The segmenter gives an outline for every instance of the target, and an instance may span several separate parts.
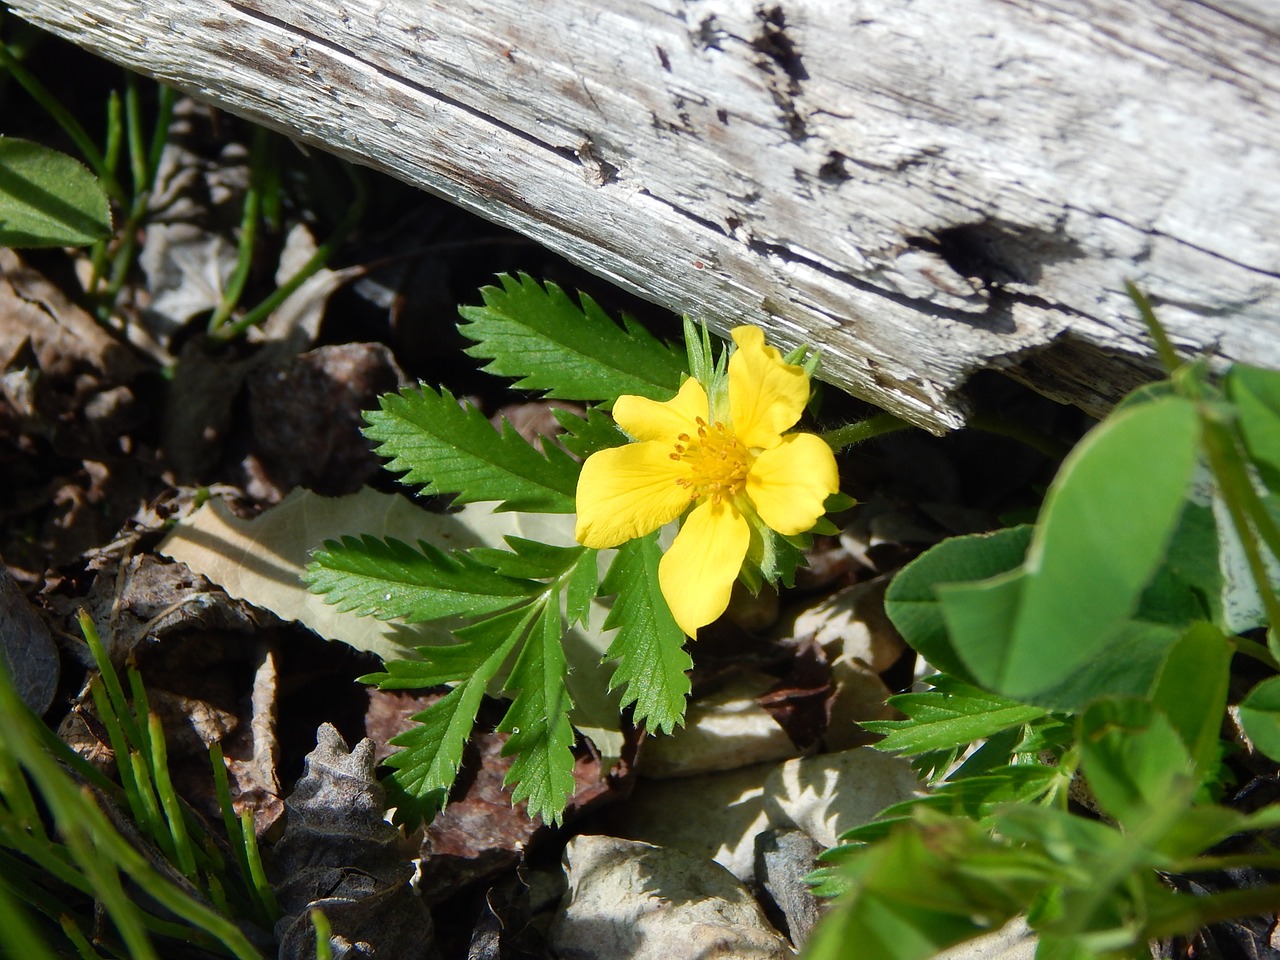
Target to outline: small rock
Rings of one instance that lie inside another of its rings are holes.
[[[819,866],[817,859],[824,849],[801,830],[769,829],[756,838],[755,873],[764,889],[776,906],[786,924],[786,932],[797,949],[807,941],[820,916],[819,903],[804,878]]]
[[[570,841],[563,854],[569,887],[551,932],[550,945],[555,956],[563,960],[778,960],[794,956],[783,937],[774,930],[746,888],[720,866],[679,851],[611,837],[579,836]]]
[[[60,658],[48,627],[0,559],[0,655],[7,667],[7,673],[19,695],[34,713],[43,714],[51,706],[60,677]]]
[[[676,849],[715,861],[745,883],[754,880],[753,862],[757,835],[770,826],[764,811],[764,783],[775,768],[776,764],[759,764],[737,770],[705,774],[686,778],[659,780],[639,779],[630,799],[606,815],[607,830],[620,836]]]
[[[794,757],[800,752],[783,729],[756,699],[776,683],[776,679],[763,674],[751,674],[738,679],[717,692],[690,704],[685,726],[671,736],[645,740],[639,763],[640,776],[655,778],[679,777],[719,770],[731,770],[757,763]]]
[[[249,380],[249,417],[253,431],[252,452],[269,479],[284,491],[301,484],[325,495],[352,494],[379,469],[380,461],[361,432],[364,411],[376,405],[378,395],[395,390],[405,379],[389,350],[381,344],[353,343],[318,348],[254,371]]]
[[[790,635],[799,638],[811,635],[816,642],[827,648],[832,660],[859,660],[877,674],[888,670],[903,653],[904,642],[886,615],[884,608],[884,594],[889,579],[882,577],[844,588],[797,612],[789,626]]]
[[[1036,955],[1038,940],[1027,924],[1025,918],[1018,917],[998,930],[975,939],[964,942],[937,955],[934,960],[1033,960]]]
[[[792,825],[806,833],[823,848],[834,846],[841,833],[870,821],[885,808],[915,796],[919,785],[908,761],[866,747],[792,760],[777,767],[765,785],[765,807],[770,823],[777,825]]]

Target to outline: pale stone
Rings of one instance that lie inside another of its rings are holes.
[[[685,725],[669,737],[653,737],[644,742],[638,769],[643,776],[655,778],[679,777],[719,770],[731,770],[763,762],[796,756],[800,752],[774,718],[757,703],[756,697],[777,683],[776,677],[753,673],[734,680],[720,690],[689,705]]]
[[[811,638],[824,647],[833,663],[840,661],[860,661],[876,673],[883,673],[900,657],[905,647],[902,639],[885,614],[884,599],[888,578],[877,578],[846,587],[806,607],[797,610],[787,628],[789,635],[796,638]]]
[[[776,768],[777,764],[758,764],[736,770],[663,780],[640,778],[629,800],[616,808],[606,822],[610,831],[624,837],[682,850],[691,854],[713,860],[744,882],[754,880],[755,837],[770,826],[764,810],[764,784]]]
[[[791,760],[778,766],[765,783],[765,811],[771,824],[777,826],[791,825],[805,832],[823,847],[834,847],[841,833],[870,821],[886,807],[917,795],[920,786],[907,760],[879,752],[868,746],[846,751]]]
[[[569,886],[549,936],[552,953],[561,960],[783,960],[795,955],[783,937],[769,924],[758,904],[742,884],[719,865],[681,851],[612,837],[585,835],[570,839],[563,856]]]
[[[1038,942],[1035,936],[1030,930],[1024,918],[1019,917],[1014,919],[998,930],[958,945],[937,955],[933,960],[1034,960]]]

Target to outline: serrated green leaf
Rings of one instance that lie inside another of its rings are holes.
[[[471,557],[503,576],[528,579],[548,579],[558,576],[576,564],[586,548],[578,546],[572,547],[557,546],[516,536],[509,536],[503,539],[511,549],[477,548],[468,552]]]
[[[400,479],[404,484],[421,485],[423,494],[456,494],[456,502],[496,501],[500,510],[560,513],[573,513],[579,465],[554,444],[548,444],[545,453],[538,451],[505,422],[501,431],[494,428],[477,408],[460,405],[447,388],[438,392],[425,385],[380,397],[380,410],[366,413],[365,435],[378,443],[376,453],[391,458],[385,469],[403,475]]]
[[[584,628],[589,628],[589,614],[591,605],[596,596],[599,585],[599,550],[589,549],[584,552],[569,578],[566,587],[566,609],[565,614],[568,625],[572,627],[580,622]]]
[[[324,549],[316,551],[305,575],[310,589],[345,611],[382,619],[399,618],[411,623],[456,616],[478,616],[504,609],[544,589],[543,584],[501,575],[464,552],[446,553],[421,540],[416,548],[391,538],[346,537],[340,542],[326,541]]]
[[[556,419],[567,432],[558,438],[565,448],[577,456],[585,458],[595,452],[628,443],[629,439],[609,416],[596,407],[589,407],[584,418],[565,410],[557,409],[552,411]]]
[[[954,680],[946,689],[898,695],[890,698],[888,703],[908,716],[908,720],[866,721],[861,724],[873,732],[885,734],[885,739],[874,745],[876,749],[888,752],[916,754],[927,751],[967,746],[975,741],[1007,729],[1028,723],[1045,715],[1047,711],[990,694]]]
[[[0,247],[83,246],[110,235],[111,219],[107,194],[95,176],[77,160],[36,143],[11,137],[0,137]]]
[[[845,889],[842,897],[825,914],[806,947],[806,956],[818,960],[846,960],[854,944],[859,955],[884,960],[926,960],[945,948],[995,928],[1027,907],[1047,881],[1056,879],[1053,863],[1039,851],[1011,849],[968,820],[929,817],[926,821],[899,823],[881,842],[844,855],[839,870],[843,875],[832,887]]]
[[[622,394],[634,394],[660,400],[670,399],[679,387],[685,364],[680,354],[648,333],[642,326],[624,315],[624,327],[619,327],[586,294],[580,294],[580,308],[554,282],[543,286],[523,272],[518,278],[503,274],[499,278],[501,285],[482,288],[483,306],[463,306],[458,311],[466,321],[458,329],[477,344],[466,353],[491,361],[482,369],[495,375],[517,379],[516,388],[542,391],[551,398],[591,401],[611,401]]]
[[[931,792],[890,806],[881,812],[872,825],[860,825],[842,833],[839,838],[844,842],[865,842],[878,836],[877,831],[866,829],[882,820],[892,822],[911,816],[914,809],[926,807],[935,812],[950,816],[961,816],[981,822],[1008,803],[1031,803],[1040,799],[1057,783],[1063,783],[1065,777],[1057,767],[1032,763],[1015,765],[1005,765],[988,774],[943,783],[933,788]]]
[[[526,799],[529,816],[539,816],[548,824],[558,824],[567,801],[574,789],[572,745],[575,737],[567,714],[573,705],[565,686],[567,663],[561,640],[562,632],[558,598],[552,598],[543,608],[513,667],[507,686],[519,692],[497,729],[511,734],[501,753],[515,758],[504,780],[505,785],[516,784],[512,797],[513,803]]]
[[[621,546],[602,583],[602,593],[617,595],[605,625],[606,629],[617,627],[618,631],[605,656],[619,661],[610,683],[611,690],[625,685],[622,707],[634,703],[636,723],[644,722],[651,731],[669,732],[683,723],[686,699],[692,686],[685,672],[693,667],[692,661],[684,647],[687,638],[676,624],[658,587],[657,568],[661,556],[656,533],[629,541]]]
[[[382,690],[426,689],[467,679],[478,670],[492,652],[492,645],[486,640],[464,641],[446,645],[417,647],[417,652],[424,658],[420,660],[392,660],[384,662],[384,671],[367,674],[357,678],[357,682],[377,685]]]
[[[396,821],[412,825],[418,817],[429,819],[441,806],[456,777],[465,744],[473,728],[477,711],[489,682],[500,669],[540,608],[538,604],[530,604],[458,630],[457,634],[477,652],[484,651],[484,656],[474,671],[441,700],[413,718],[417,725],[391,739],[390,744],[402,748],[384,761],[393,771],[389,779],[394,782],[395,792],[411,802],[398,807]]]

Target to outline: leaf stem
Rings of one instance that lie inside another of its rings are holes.
[[[1280,672],[1280,663],[1265,646],[1257,642],[1240,636],[1233,637],[1238,652],[1253,658]]]
[[[848,424],[821,434],[821,438],[834,450],[838,452],[848,447],[885,434],[911,428],[913,425],[891,414],[882,412],[859,422]]]
[[[1183,365],[1182,361],[1167,334],[1156,318],[1149,298],[1131,281],[1125,280],[1126,291],[1138,310],[1155,344],[1160,361],[1170,376]]]

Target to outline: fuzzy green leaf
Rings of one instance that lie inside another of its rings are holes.
[[[82,164],[73,158],[33,142],[9,137],[0,137],[0,247],[39,247],[84,245],[107,237],[111,230],[111,218],[107,194],[96,177]]]
[[[456,616],[478,616],[502,610],[544,589],[543,584],[502,575],[464,552],[446,553],[421,540],[416,548],[391,538],[346,537],[340,542],[326,540],[324,549],[316,551],[305,576],[310,589],[343,610],[380,619],[400,618],[411,623]]]
[[[557,824],[574,789],[572,745],[575,737],[567,714],[573,705],[565,686],[568,667],[561,641],[561,620],[558,601],[543,604],[540,615],[512,670],[506,687],[519,692],[498,729],[511,734],[502,755],[515,757],[503,784],[517,784],[511,796],[514,803],[526,798],[529,816],[540,816],[545,823]]]
[[[447,388],[437,392],[425,385],[380,397],[380,410],[367,412],[365,435],[378,443],[376,453],[391,458],[385,469],[402,474],[401,483],[421,486],[423,494],[456,494],[456,502],[495,501],[502,505],[498,509],[558,513],[574,512],[578,464],[556,446],[548,443],[545,455],[532,446],[505,422],[501,431],[495,429],[477,408],[461,406]]]
[[[393,738],[389,744],[402,748],[385,761],[394,771],[388,779],[389,793],[397,809],[397,821],[412,825],[420,819],[429,820],[442,806],[457,774],[465,744],[471,733],[487,685],[500,669],[538,611],[537,605],[528,605],[458,630],[456,634],[471,646],[476,668],[444,698],[413,718],[418,724]]]
[[[656,532],[646,537],[628,541],[621,546],[604,580],[602,592],[617,595],[605,625],[606,629],[617,627],[618,631],[606,654],[606,659],[618,659],[619,663],[610,682],[610,690],[626,684],[622,705],[635,704],[635,721],[646,723],[651,731],[669,732],[683,723],[686,699],[692,686],[685,672],[693,667],[692,661],[684,646],[686,637],[672,617],[668,606],[658,587],[657,568],[661,555]]]
[[[589,296],[580,293],[581,308],[554,282],[543,286],[524,273],[516,277],[500,275],[501,286],[487,286],[481,292],[485,306],[462,306],[459,312],[466,321],[458,329],[477,344],[466,352],[489,361],[484,371],[500,376],[518,379],[516,388],[542,391],[550,398],[608,402],[625,393],[667,400],[678,390],[684,369],[683,357],[624,314],[622,328],[615,324]]]

